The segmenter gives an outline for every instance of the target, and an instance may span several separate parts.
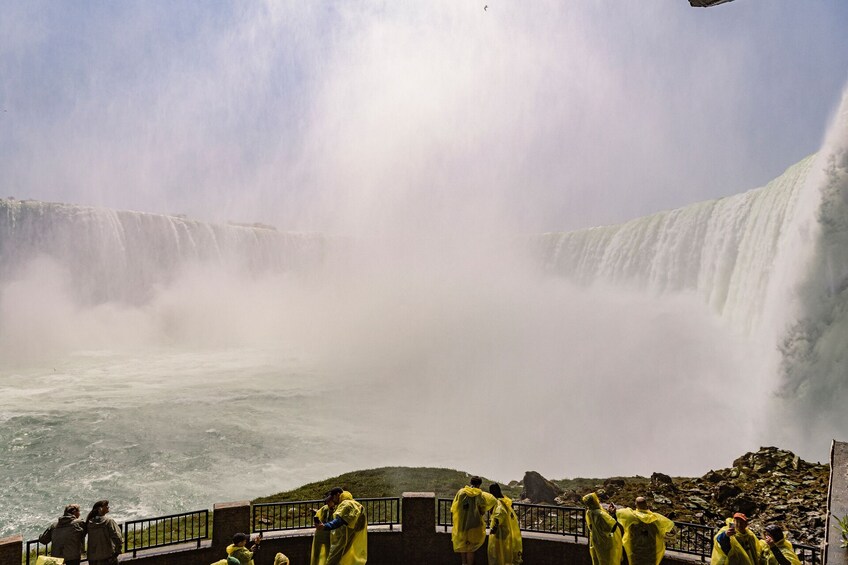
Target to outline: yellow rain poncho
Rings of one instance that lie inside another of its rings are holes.
[[[788,540],[784,539],[775,543],[774,548],[769,547],[767,543],[763,540],[759,540],[760,552],[760,565],[778,565],[778,562],[773,553],[778,551],[789,561],[790,565],[800,565],[800,560],[794,550],[793,546]]]
[[[331,541],[331,531],[327,530],[316,530],[313,538],[310,562],[310,565],[326,565],[327,559],[329,553]],[[323,523],[329,522],[332,518],[331,512],[329,506],[325,505],[315,512],[315,516]]]
[[[253,552],[249,551],[246,547],[241,547],[231,544],[225,549],[228,555],[238,560],[241,565],[254,565]]]
[[[729,528],[734,522],[733,518],[727,518],[725,527],[721,528],[714,538],[710,562],[710,565],[759,565],[760,553],[760,541],[750,529],[746,529],[744,533],[737,530],[734,536],[728,536],[730,543],[730,550],[726,555],[717,540],[718,536],[723,533],[727,532]]]
[[[587,509],[585,518],[589,535],[589,548],[593,565],[617,565],[621,563],[622,549],[622,529],[608,512],[602,509],[597,495],[593,492],[584,496],[582,500]]]
[[[452,520],[452,539],[454,552],[461,553],[473,552],[480,548],[485,540],[486,534],[485,513],[494,507],[496,500],[491,494],[485,493],[479,488],[469,486],[465,486],[457,492],[451,506]]]
[[[624,530],[622,542],[630,565],[659,565],[665,551],[665,535],[674,528],[674,523],[666,517],[648,510],[624,508],[618,510],[616,515]]]
[[[332,518],[340,518],[347,524],[331,531],[331,541],[330,550],[326,561],[326,565],[364,565],[367,560],[367,519],[363,506],[354,500],[350,492],[344,491],[340,497],[340,502],[336,507]]]
[[[491,533],[488,538],[488,565],[517,565],[523,563],[523,544],[520,529],[516,515],[512,508],[512,500],[507,497],[496,499],[496,505],[493,511],[490,522]]]
[[[274,565],[290,565],[290,561],[288,557],[282,553],[277,553],[274,560]]]

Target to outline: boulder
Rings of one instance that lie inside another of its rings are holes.
[[[709,483],[717,483],[725,479],[719,472],[712,470],[702,477],[703,480]]]
[[[721,482],[716,485],[716,489],[714,492],[713,497],[718,503],[722,503],[732,497],[736,496],[741,493],[741,488],[733,483]]]
[[[746,494],[741,494],[728,500],[727,506],[735,512],[741,512],[750,517],[756,515],[759,509],[759,504]]]
[[[537,472],[533,471],[529,471],[525,473],[523,481],[524,487],[524,497],[535,503],[555,504],[557,497],[563,494],[563,490]]]
[[[659,472],[654,472],[651,476],[651,483],[655,485],[665,484],[668,485],[673,485],[673,481],[670,476]]]

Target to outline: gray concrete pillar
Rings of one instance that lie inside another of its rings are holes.
[[[23,553],[23,539],[21,535],[12,536],[0,539],[0,565],[21,565]]]
[[[824,556],[824,565],[848,565],[848,549],[841,547],[841,531],[837,524],[836,520],[848,515],[848,443],[833,441],[831,450],[830,471],[827,504],[827,517],[825,531]]]
[[[436,527],[436,502],[435,493],[429,492],[419,493],[406,492],[402,494],[402,563],[438,563],[440,555],[444,554],[444,548],[440,548]]]
[[[219,559],[226,557],[226,547],[232,543],[233,536],[238,532],[249,534],[251,524],[250,501],[236,501],[238,502],[220,503],[213,505],[212,553]]]

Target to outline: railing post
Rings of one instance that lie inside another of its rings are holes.
[[[226,556],[226,547],[232,543],[233,536],[238,532],[250,534],[251,517],[249,501],[236,501],[238,502],[221,503],[215,504],[213,508],[213,518],[212,547],[213,555],[218,559]]]
[[[0,565],[20,565],[21,563],[23,552],[23,539],[21,535],[12,536],[0,539]]]
[[[831,448],[830,459],[830,474],[827,501],[827,515],[825,529],[825,537],[823,545],[823,565],[846,565],[848,561],[848,554],[841,546],[841,530],[836,525],[834,521],[848,515],[848,443],[833,440]]]
[[[435,492],[404,492],[402,496],[402,503],[401,507],[402,519],[401,530],[402,534],[402,557],[399,561],[403,563],[439,563],[439,557],[443,552],[439,551],[438,544],[436,522],[436,503]]]

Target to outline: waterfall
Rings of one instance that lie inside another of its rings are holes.
[[[765,186],[747,192],[657,213],[621,224],[569,232],[540,234],[528,238],[537,264],[547,273],[547,282],[560,277],[578,285],[617,287],[661,298],[683,294],[698,297],[729,330],[762,348],[751,356],[766,359],[755,375],[740,375],[755,382],[771,398],[772,422],[789,422],[790,438],[771,436],[794,448],[816,435],[829,434],[848,425],[848,415],[840,408],[848,387],[848,226],[848,102],[844,101],[820,151],[798,162]],[[335,273],[342,282],[359,267],[360,253],[376,253],[393,242],[340,240],[317,234],[284,233],[267,226],[213,224],[179,217],[51,203],[0,199],[0,287],[13,280],[32,259],[47,256],[69,274],[74,297],[86,305],[113,301],[140,305],[177,278],[182,268],[197,263],[217,265],[242,275],[300,273],[338,258],[344,267]],[[433,285],[450,285],[450,257],[433,249],[425,267]],[[432,286],[420,291],[438,297]],[[416,255],[406,258],[415,265]]]
[[[848,395],[848,186],[848,90],[819,152],[800,161],[763,187],[740,194],[651,215],[620,224],[564,233],[547,233],[534,238],[533,242],[547,271],[586,286],[596,283],[612,284],[662,296],[681,292],[697,294],[730,328],[761,343],[777,362],[761,368],[760,382],[771,399],[764,437],[799,450],[835,436],[848,425],[848,416],[841,405]]]
[[[273,227],[260,225],[248,226],[207,223],[180,217],[43,202],[0,199],[0,284],[9,282],[31,259],[47,256],[71,275],[71,288],[81,302],[92,304],[113,301],[131,303],[143,303],[156,286],[168,285],[183,267],[193,262],[210,263],[251,275],[301,270],[320,262],[327,238],[313,234],[277,232]]]
[[[538,237],[545,267],[551,272],[584,284],[600,281],[660,295],[678,292],[696,292],[719,315],[744,332],[752,331],[761,320],[769,285],[772,266],[793,219],[798,198],[815,161],[814,155],[791,167],[782,175],[765,186],[745,193],[705,202],[632,220],[624,224],[563,233],[549,233]]]

